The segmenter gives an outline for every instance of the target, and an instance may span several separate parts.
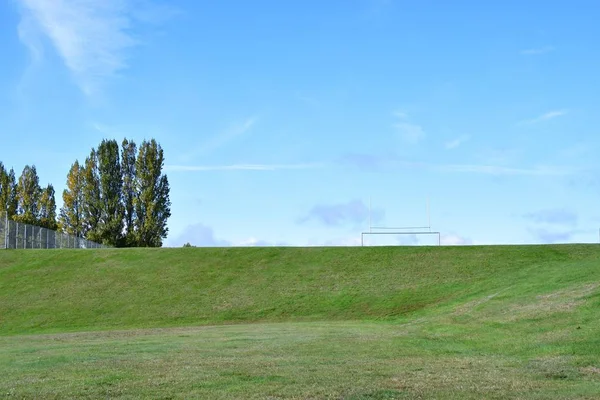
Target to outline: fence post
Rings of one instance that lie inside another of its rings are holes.
[[[5,244],[5,249],[8,249],[8,232],[9,228],[8,223],[8,214],[6,211],[5,216],[5,230],[4,228],[5,234],[4,242]]]

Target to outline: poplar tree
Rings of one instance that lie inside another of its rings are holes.
[[[97,152],[93,148],[90,154],[86,159],[83,174],[83,205],[82,209],[84,234],[87,239],[96,242],[101,242],[101,237],[99,225],[102,217],[102,207],[100,195],[100,185],[98,167]]]
[[[135,220],[136,176],[136,144],[132,141],[124,139],[122,143],[121,154],[121,170],[123,178],[123,186],[122,191],[124,212],[125,246],[131,246],[135,245]]]
[[[98,231],[103,243],[110,246],[117,246],[121,245],[123,236],[123,228],[124,210],[122,199],[123,179],[119,154],[119,144],[114,140],[103,140],[99,146],[97,151],[99,184],[100,194],[101,217],[99,222]]]
[[[170,211],[169,186],[167,177],[161,173],[164,165],[164,157],[162,147],[153,139],[142,143],[139,149],[136,161],[136,176],[135,187],[138,195],[135,199],[136,228],[137,247],[162,247],[162,241],[168,234],[167,221],[171,214]]]
[[[35,165],[30,166],[26,165],[19,179],[17,186],[17,214],[15,219],[19,222],[35,225],[39,225],[39,203],[41,195],[41,189],[39,185],[39,177],[38,177]]]
[[[12,168],[7,172],[1,161],[0,164],[0,214],[6,213],[8,218],[12,219],[16,214],[18,205],[17,204],[17,188],[14,171]]]
[[[83,191],[84,181],[84,169],[77,160],[72,165],[67,176],[66,188],[63,192],[62,196],[63,200],[63,207],[61,208],[59,221],[63,231],[77,237],[83,237],[86,231],[84,225],[84,195]]]
[[[52,230],[57,230],[58,225],[56,218],[56,210],[55,191],[53,185],[49,184],[46,188],[42,190],[41,195],[39,202],[39,226]]]

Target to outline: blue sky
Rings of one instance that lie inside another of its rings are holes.
[[[41,0],[13,0],[0,3],[0,138],[0,160],[20,173],[25,164],[36,164],[42,183],[52,182],[61,194],[71,162],[82,159],[104,138],[156,138],[164,148],[173,209],[166,246],[179,246],[188,241],[196,245],[356,245],[368,223],[370,197],[374,224],[386,226],[427,225],[426,201],[429,197],[432,229],[441,231],[444,244],[479,244],[597,242],[600,223],[600,100],[599,2],[595,1],[465,1],[335,0],[269,1]],[[430,238],[374,238],[368,243],[431,243]]]

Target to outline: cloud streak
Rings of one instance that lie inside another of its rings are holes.
[[[180,160],[184,162],[186,161],[190,161],[199,155],[208,153],[224,146],[237,138],[246,134],[255,126],[258,120],[258,117],[254,116],[248,118],[241,123],[235,124],[231,126],[227,129],[213,137],[196,149],[187,154],[181,156]]]
[[[361,200],[352,200],[346,203],[334,204],[317,204],[309,211],[307,215],[299,219],[298,223],[302,224],[311,220],[315,220],[327,226],[341,226],[350,223],[359,224],[367,221],[369,214],[369,209]],[[380,209],[376,209],[372,211],[373,221],[380,221],[383,217],[384,211]]]
[[[567,115],[568,111],[564,109],[560,109],[562,110],[556,110],[550,111],[535,118],[529,120],[523,121],[519,124],[534,124],[553,119]]]
[[[537,48],[533,48],[521,50],[520,54],[525,55],[540,55],[548,53],[554,51],[554,47],[550,46],[545,46]]]
[[[545,244],[566,243],[571,241],[574,234],[578,232],[574,231],[550,231],[546,229],[530,229],[530,233],[536,238],[538,242]]]
[[[128,66],[127,51],[140,43],[133,33],[134,25],[141,3],[130,0],[18,0],[22,10],[22,22],[20,26],[20,36],[23,43],[31,49],[31,41],[22,39],[30,36],[22,29],[32,29],[30,23],[25,21],[34,21],[43,33],[48,37],[67,67],[72,73],[75,80],[85,94],[90,95],[97,91],[102,81],[117,74]],[[143,2],[144,7],[152,7],[151,2]]]
[[[408,119],[408,115],[404,112],[399,109],[392,114],[399,120],[392,125],[402,140],[411,144],[415,144],[422,140],[425,136],[424,129],[420,125],[406,121]]]
[[[242,164],[220,165],[197,165],[193,166],[177,165],[165,165],[165,171],[176,172],[195,172],[218,171],[266,171],[289,170],[296,170],[322,168],[325,165],[321,163],[307,163],[303,164]]]
[[[349,154],[342,157],[338,162],[343,165],[355,167],[361,170],[404,169],[415,169],[426,170],[444,173],[465,173],[504,176],[508,175],[517,176],[565,176],[572,175],[583,170],[565,166],[553,166],[541,165],[529,167],[515,167],[485,164],[437,164],[425,162],[415,162],[403,160],[396,156],[392,155]]]
[[[536,223],[540,223],[558,225],[568,225],[573,226],[577,225],[578,215],[574,212],[566,209],[559,208],[555,209],[547,209],[529,213],[523,215],[523,217]]]
[[[467,135],[463,135],[459,137],[445,143],[445,145],[446,149],[451,150],[457,148],[464,143],[469,140],[470,137]]]

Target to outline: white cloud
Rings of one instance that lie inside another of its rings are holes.
[[[399,120],[393,124],[393,127],[404,141],[410,143],[416,143],[423,139],[425,135],[423,128],[419,125],[406,121],[408,117],[407,113],[400,110],[397,110],[392,113]]]
[[[341,164],[351,165],[361,169],[372,169],[374,165],[380,168],[417,169],[428,170],[447,173],[469,173],[493,175],[536,176],[567,176],[586,171],[586,169],[566,166],[560,166],[540,165],[529,167],[515,167],[487,164],[438,164],[423,162],[418,162],[406,161],[397,156],[393,155],[379,156],[354,154],[341,160]]]
[[[545,54],[551,52],[555,50],[554,47],[550,46],[545,46],[543,47],[535,48],[525,49],[520,52],[523,55],[538,55]]]
[[[467,135],[462,135],[448,142],[446,142],[445,147],[450,150],[458,147],[465,142],[471,138]]]
[[[174,247],[180,247],[187,243],[189,243],[194,246],[201,247],[226,247],[231,245],[231,242],[226,240],[217,238],[212,228],[201,223],[188,225],[176,239],[171,240],[167,240],[167,246]]]
[[[472,240],[461,236],[456,234],[442,234],[440,240],[441,244],[444,245],[469,245],[473,244]]]
[[[35,63],[39,62],[43,58],[44,52],[39,30],[37,28],[36,22],[32,16],[24,16],[19,23],[18,28],[18,36],[20,41],[29,49],[32,60]]]
[[[560,109],[562,110],[555,110],[547,112],[535,118],[521,122],[521,124],[532,124],[541,122],[557,118],[563,116],[567,115],[568,111],[564,109]]]
[[[33,28],[27,21],[32,20],[51,41],[83,92],[89,95],[97,91],[101,82],[105,79],[113,76],[127,67],[127,50],[140,43],[133,33],[135,13],[140,14],[139,7],[152,7],[152,3],[129,0],[18,0],[22,7],[23,14],[19,30],[29,30]],[[20,32],[20,37],[24,44],[31,48],[31,42],[24,38],[28,35]]]
[[[394,127],[405,141],[411,143],[416,143],[420,141],[425,135],[425,133],[423,129],[420,125],[403,122],[394,124]]]
[[[305,164],[244,164],[218,165],[199,165],[193,166],[171,165],[165,165],[165,171],[179,172],[222,171],[238,171],[242,170],[255,171],[268,171],[302,169],[311,169],[323,167],[323,163],[309,163]]]
[[[396,117],[400,119],[406,119],[408,118],[408,114],[404,111],[399,109],[399,110],[394,111],[393,114]]]
[[[368,220],[371,212],[371,219],[376,222],[382,220],[385,214],[384,210],[377,208],[370,211],[368,206],[361,200],[354,199],[345,203],[329,204],[317,204],[304,216],[296,221],[301,224],[313,220],[315,220],[327,226],[341,226],[347,224],[360,224]]]
[[[349,237],[333,238],[335,239],[323,240],[311,239],[303,246],[314,247],[350,247],[361,246],[361,239],[359,234]]]
[[[232,244],[232,246],[237,247],[263,247],[284,246],[289,246],[284,242],[278,242],[276,243],[265,240],[260,239],[253,237],[251,237],[236,243]]]
[[[538,166],[530,168],[518,168],[490,165],[446,164],[448,165],[442,165],[432,166],[433,169],[448,172],[466,172],[494,175],[521,175],[544,176],[565,176],[573,173],[575,171],[572,168],[545,166]]]

